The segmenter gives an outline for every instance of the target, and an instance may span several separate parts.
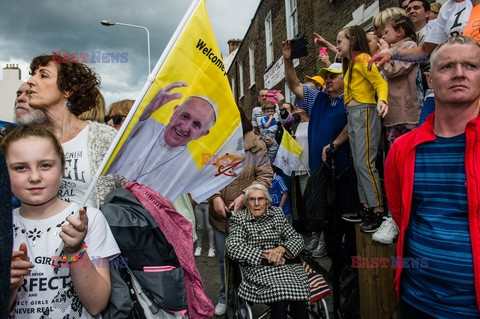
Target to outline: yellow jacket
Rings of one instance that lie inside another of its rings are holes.
[[[352,58],[351,63],[353,63],[352,74],[352,78],[350,83],[348,86],[349,74],[350,70],[347,71],[344,77],[344,101],[345,105],[353,99],[362,104],[377,104],[377,100],[375,97],[375,93],[379,101],[382,100],[388,104],[388,84],[382,77],[378,69],[374,63],[371,71],[367,71],[367,64],[371,57],[366,52]]]

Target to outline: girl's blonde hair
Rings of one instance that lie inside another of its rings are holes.
[[[381,28],[385,28],[385,27],[389,22],[403,16],[407,17],[405,12],[402,8],[396,7],[391,7],[393,8],[388,8],[380,12],[380,13],[373,17],[372,22],[374,29]]]

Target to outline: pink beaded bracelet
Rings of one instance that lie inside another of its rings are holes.
[[[66,263],[68,260],[68,264],[69,263],[75,262],[82,258],[88,247],[87,246],[85,242],[83,240],[81,248],[79,252],[76,256],[67,258],[67,257],[64,251],[63,250],[60,256],[63,263]]]

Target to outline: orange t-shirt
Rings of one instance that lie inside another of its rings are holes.
[[[466,36],[470,37],[474,39],[478,42],[480,42],[480,5],[475,5],[472,9],[470,16],[466,25],[463,31],[463,35]]]

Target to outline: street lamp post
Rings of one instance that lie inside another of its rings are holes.
[[[148,73],[149,75],[151,71],[150,58],[150,40],[149,31],[146,27],[137,25],[127,24],[125,23],[117,22],[110,20],[102,20],[101,23],[104,26],[111,26],[118,25],[130,27],[139,28],[144,29],[147,33],[147,43],[148,63]]]

